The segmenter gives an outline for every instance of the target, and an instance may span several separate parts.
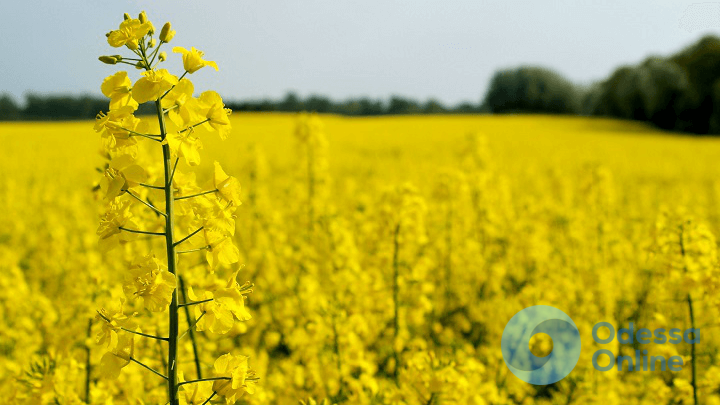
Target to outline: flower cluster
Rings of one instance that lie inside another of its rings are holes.
[[[109,99],[109,111],[98,114],[94,129],[101,137],[102,153],[107,160],[98,189],[107,206],[97,231],[102,251],[107,253],[122,246],[118,259],[127,263],[122,280],[123,297],[115,297],[111,308],[98,310],[97,320],[100,330],[95,341],[107,350],[99,364],[99,374],[105,378],[118,378],[123,368],[133,362],[167,381],[168,403],[203,404],[215,395],[225,398],[229,405],[248,391],[252,394],[257,378],[248,365],[248,357],[224,354],[215,361],[215,377],[203,378],[203,369],[193,331],[226,334],[236,323],[252,319],[245,302],[253,287],[249,282],[239,285],[236,270],[222,288],[216,285],[214,272],[236,265],[241,258],[232,238],[235,232],[235,211],[241,203],[239,181],[225,172],[218,162],[214,162],[214,173],[205,191],[196,184],[194,173],[183,171],[201,164],[202,135],[214,133],[224,140],[231,133],[230,114],[218,93],[208,90],[195,97],[193,84],[187,76],[209,65],[218,71],[217,63],[203,59],[203,51],[174,47],[172,52],[181,54],[184,71],[179,77],[158,66],[169,58],[160,48],[176,36],[169,22],[163,26],[158,39],[154,38],[155,29],[143,11],[136,20],[126,15],[118,29],[107,34],[107,43],[114,48],[126,47],[132,56],[112,55],[98,58],[105,64],[127,64],[143,71],[134,84],[126,71],[120,71],[106,78],[100,88]],[[186,380],[178,365],[183,364],[182,340],[189,332],[192,343],[197,379]],[[139,351],[148,349],[146,339],[167,343],[168,349],[162,361],[167,372],[159,371],[153,362]],[[145,120],[135,117],[134,112],[144,103],[154,103],[159,124],[156,133]],[[204,252],[207,269],[203,275],[196,265],[182,269],[180,256],[192,257]],[[185,289],[183,277],[208,287],[201,298],[196,297],[191,286]],[[185,312],[188,332],[180,333],[180,312]],[[129,314],[123,309],[128,306],[139,310]]]

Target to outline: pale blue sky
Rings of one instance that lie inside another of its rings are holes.
[[[98,55],[117,53],[106,44],[104,33],[117,27],[124,11],[134,15],[144,9],[158,29],[169,20],[178,32],[171,45],[200,48],[221,67],[219,72],[205,68],[192,76],[198,89],[216,89],[227,99],[279,98],[291,89],[303,96],[316,92],[339,100],[358,95],[382,99],[394,93],[423,100],[433,97],[449,104],[465,101],[477,103],[484,93],[492,73],[499,68],[528,64],[552,67],[576,82],[586,83],[605,77],[618,65],[637,62],[651,54],[667,55],[693,42],[705,33],[720,33],[720,4],[672,0],[594,1],[430,0],[283,0],[195,0],[109,1],[5,0],[0,3],[0,56],[0,92],[10,92],[20,101],[27,90],[46,93],[98,93],[102,79],[117,69],[97,62]],[[178,69],[177,57],[167,67]]]

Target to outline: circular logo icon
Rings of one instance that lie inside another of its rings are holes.
[[[523,381],[536,385],[546,385],[554,383],[566,377],[576,365],[580,355],[581,347],[579,331],[572,319],[562,311],[550,306],[538,305],[523,309],[512,317],[504,329],[501,342],[502,353],[505,363],[512,373]],[[530,338],[539,333],[544,333],[550,336],[553,342],[553,350],[544,357],[537,357],[530,350]]]

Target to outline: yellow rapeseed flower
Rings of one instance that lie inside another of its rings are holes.
[[[148,34],[153,25],[149,22],[142,23],[139,19],[127,19],[120,24],[118,30],[111,31],[108,36],[107,40],[110,45],[114,47],[120,47],[125,45],[132,50],[136,50],[138,47],[138,41],[143,37]]]
[[[200,51],[193,47],[189,50],[182,47],[175,47],[172,49],[173,53],[181,53],[182,55],[184,69],[189,73],[193,73],[202,68],[206,66],[212,66],[217,72],[219,69],[217,65],[214,61],[206,61],[202,59],[204,52]]]
[[[132,96],[140,104],[150,101],[156,100],[175,85],[179,82],[176,76],[171,74],[165,69],[160,69],[143,72],[143,77],[138,80],[132,90]]]
[[[215,161],[214,166],[214,185],[223,199],[235,206],[239,206],[241,204],[240,197],[241,186],[239,181],[235,178],[227,175],[222,168],[219,162]]]
[[[114,110],[124,106],[130,106],[137,108],[138,104],[132,97],[131,92],[132,84],[125,71],[120,71],[113,75],[107,77],[103,82],[101,86],[101,90],[104,95],[110,99],[110,110]]]
[[[257,380],[255,376],[255,372],[249,368],[247,356],[236,356],[229,354],[225,354],[217,359],[214,364],[214,372],[217,377],[229,377],[229,379],[216,380],[213,384],[213,390],[221,396],[225,398],[227,404],[234,404],[245,392],[253,394]]]
[[[171,301],[176,285],[176,280],[175,275],[167,271],[167,267],[163,265],[152,255],[147,255],[134,263],[129,269],[124,286],[124,292],[129,299],[138,297],[142,298],[145,308],[152,312],[160,312],[166,310]]]

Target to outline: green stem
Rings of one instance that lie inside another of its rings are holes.
[[[191,253],[194,252],[205,250],[210,248],[210,246],[204,246],[204,247],[193,249],[181,251],[176,251],[177,254]]]
[[[166,225],[165,229],[167,261],[169,272],[177,276],[176,259],[174,240],[174,191],[172,185],[172,178],[175,169],[171,167],[171,152],[168,144],[164,143],[162,147],[165,177],[165,189]],[[176,405],[178,402],[177,394],[178,354],[178,334],[179,330],[178,307],[178,299],[177,288],[173,290],[169,311],[169,329],[168,362],[168,397],[170,405]],[[155,103],[162,140],[164,141],[167,135],[165,119],[159,98]]]
[[[164,93],[160,98],[161,99],[163,99],[168,93],[174,89],[176,85],[174,85]],[[183,79],[188,72],[186,71],[185,71],[178,80],[178,82]]]
[[[185,335],[189,333],[196,324],[202,319],[206,312],[203,312],[189,327],[183,334],[178,337],[178,340],[182,339]]]
[[[697,391],[697,377],[695,344],[691,344],[691,358],[692,380],[693,394],[694,404],[697,405],[698,404]],[[693,307],[693,301],[691,297],[690,293],[688,293],[687,298],[689,309],[691,327],[693,330],[693,341],[695,338],[695,325]]]
[[[229,377],[214,377],[210,378],[203,378],[195,380],[187,381],[182,382],[177,385],[180,386],[188,384],[201,382],[208,381],[227,380],[231,380],[231,378]]]
[[[164,187],[162,186],[156,186],[143,183],[137,183],[141,186],[148,188],[160,190],[164,190]]]
[[[210,402],[210,400],[218,393],[214,391],[212,395],[204,401],[201,405],[204,405]]]
[[[86,345],[86,368],[85,391],[85,395],[86,401],[89,405],[91,402],[90,394],[91,380],[91,370],[92,372],[91,363],[91,349],[90,345]],[[90,338],[92,331],[92,326],[93,320],[91,317],[88,322],[87,331],[87,337]]]
[[[120,328],[120,329],[127,332],[141,336],[149,338],[156,339],[154,340],[168,341],[168,338],[152,335],[146,334],[128,329],[123,327]]]
[[[188,325],[192,324],[192,319],[189,308],[189,305],[193,305],[199,303],[199,302],[188,303],[186,293],[185,285],[183,277],[179,277],[180,289],[182,295],[183,303],[179,306],[183,307]],[[194,330],[189,329],[189,333],[192,345],[196,370],[197,378],[202,378],[202,372]]]
[[[176,171],[177,166],[179,162],[179,156],[175,161],[173,166],[172,171],[169,182],[167,183],[172,184],[174,177],[174,175]]]
[[[208,118],[191,126],[184,129],[178,132],[181,133],[185,132],[191,129],[209,121],[211,120]]]
[[[117,228],[119,229],[127,232],[134,233],[143,234],[160,236],[164,236],[167,234],[165,233],[157,232],[153,232],[137,230],[130,229],[122,227]]]
[[[691,344],[691,355],[692,381],[694,405],[698,405],[697,392],[697,378],[696,361],[695,344]],[[693,330],[693,336],[695,333],[695,327],[693,307],[693,302],[690,293],[688,293],[687,298],[691,327]],[[685,228],[681,224],[679,238],[680,252],[684,261],[686,253],[684,239],[684,234]],[[683,271],[688,272],[687,266],[684,266]]]
[[[141,203],[145,205],[160,215],[165,216],[167,215],[151,204],[143,200],[129,190],[126,190],[127,193]]]
[[[190,238],[205,228],[201,226],[201,227],[196,230],[187,236],[183,238],[179,241],[174,243],[173,246],[177,246],[183,242]]]
[[[393,331],[393,345],[392,343],[395,366],[393,373],[393,377],[397,385],[398,383],[400,364],[399,352],[398,354],[395,343],[399,334],[399,240],[400,224],[398,224],[394,230],[393,243],[393,302],[394,306]]]
[[[213,301],[214,299],[215,298],[211,298],[207,299],[199,301],[187,302],[184,298],[185,302],[185,303],[179,305],[179,307],[187,307],[203,303]],[[185,296],[185,292],[183,290],[182,295],[183,293],[183,297]]]
[[[213,189],[215,190],[211,190],[203,192],[196,194],[186,196],[176,197],[175,199],[176,201],[179,200],[187,199],[204,195],[214,193],[218,191],[218,189]]]
[[[130,360],[159,376],[167,380],[168,380],[168,378],[152,368],[146,365],[132,357],[130,357]]]

